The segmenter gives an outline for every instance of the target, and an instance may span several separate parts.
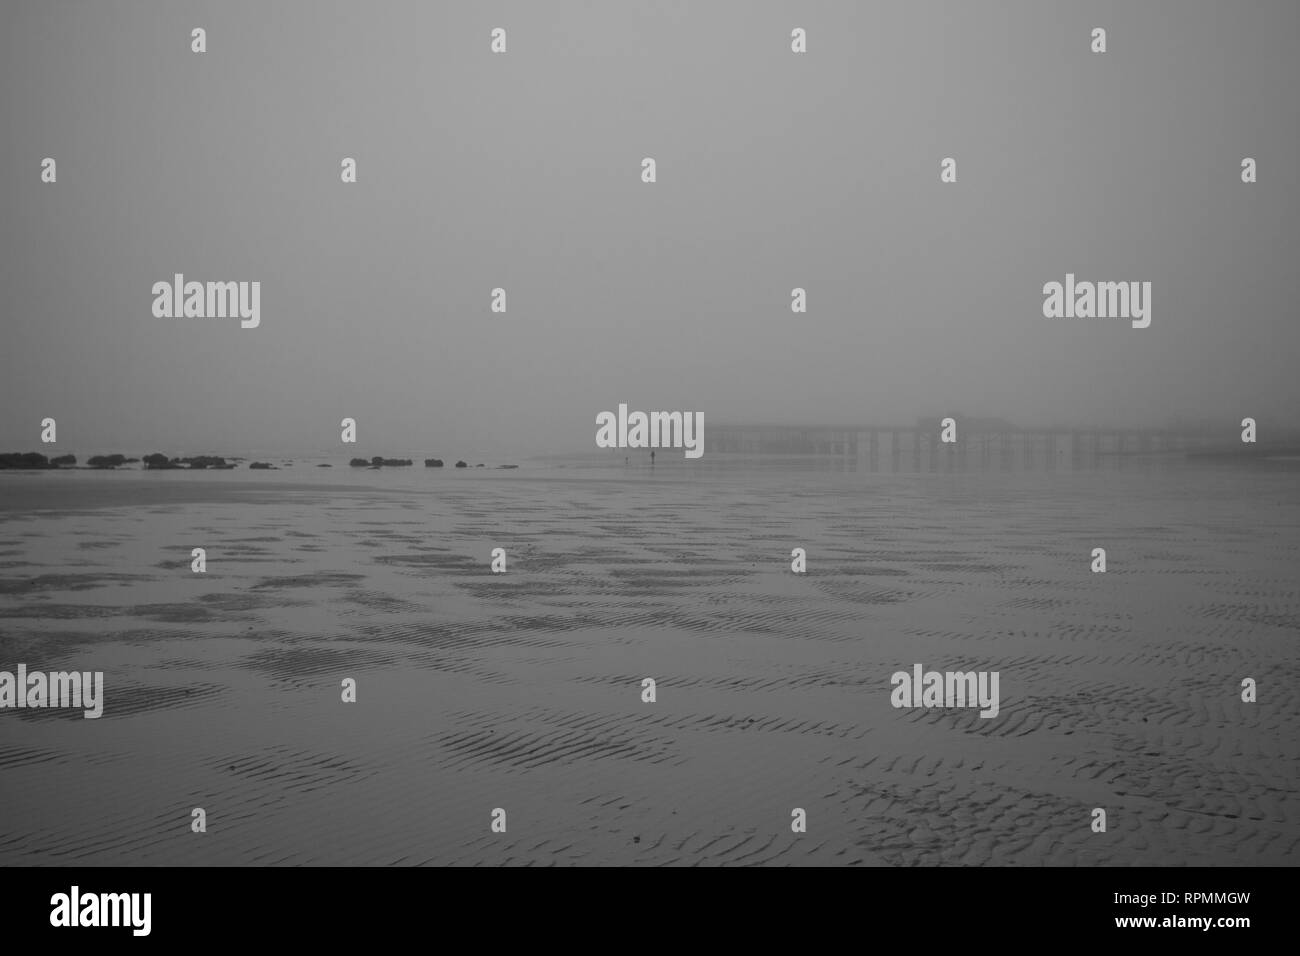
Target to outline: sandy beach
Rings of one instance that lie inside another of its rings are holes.
[[[0,711],[0,864],[571,864],[1078,865],[1295,864],[1300,856],[1300,648],[1300,487],[1294,470],[1181,469],[1052,475],[649,474],[644,468],[577,473],[324,470],[273,473],[37,473],[0,475],[0,666],[104,671],[104,717],[54,710]],[[919,662],[940,669],[992,669],[1001,673],[1001,713],[891,708],[890,674]],[[1091,548],[1107,548],[1107,574],[1089,572]],[[808,573],[790,573],[793,547],[807,548]],[[1090,832],[1091,808],[1107,808],[1108,832]],[[1240,701],[1241,678],[1258,680],[1258,703]],[[790,832],[794,807],[807,810],[807,834]],[[490,832],[492,809],[507,810],[507,833]],[[191,571],[191,548],[206,548],[207,572]],[[341,680],[357,680],[357,703],[340,701]],[[190,832],[194,807],[206,809],[207,833]],[[657,680],[657,702],[641,702],[642,678]],[[507,550],[506,574],[488,568],[495,547]]]

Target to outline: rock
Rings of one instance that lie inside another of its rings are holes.
[[[389,466],[389,467],[408,466],[413,464],[413,461],[409,459],[387,459],[380,456],[374,456],[369,463],[374,467]]]
[[[278,470],[276,467],[267,462],[261,462],[255,461],[250,463],[249,468],[255,470]]]
[[[27,453],[12,453],[0,454],[0,468],[21,469],[48,469],[58,467],[50,463],[44,454],[32,452]]]
[[[143,460],[147,470],[177,469],[181,467],[178,461],[171,460],[161,453],[156,453],[145,456]]]
[[[367,460],[359,458],[352,458],[348,464],[352,467],[364,467],[370,464]]]
[[[319,468],[329,468],[333,466],[328,463],[321,463],[316,466]]]
[[[467,463],[462,460],[458,460],[454,467],[459,468],[464,468],[468,467]]]
[[[181,460],[189,463],[191,469],[221,468],[227,468],[227,463],[224,458],[216,456],[197,456],[192,458]]]
[[[429,458],[424,460],[425,467],[432,467],[439,468],[444,466],[443,460],[436,458]]]
[[[64,465],[76,465],[76,456],[68,454],[70,455],[59,456],[51,460],[50,464],[56,467]]]
[[[478,468],[482,468],[486,466],[482,463],[478,463],[475,467]]]
[[[105,456],[101,455],[93,456],[88,459],[87,466],[94,468],[112,468],[122,464],[126,461],[125,457],[119,454]]]
[[[507,464],[503,465],[499,465],[497,469],[517,469],[519,466],[515,464]]]

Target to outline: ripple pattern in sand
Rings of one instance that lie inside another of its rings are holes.
[[[1015,489],[959,475],[821,485],[768,476],[750,481],[492,480],[357,491],[276,494],[0,514],[9,546],[0,581],[0,652],[31,667],[105,671],[105,719],[42,711],[1,715],[0,863],[760,865],[1293,864],[1300,853],[1300,764],[1295,729],[1300,713],[1300,496],[1293,485],[1263,488],[1269,509],[1252,510],[1211,484],[1172,497],[1142,482],[1065,476]],[[889,707],[889,675],[918,661],[938,670],[999,670],[1001,714]],[[1088,571],[1092,541],[1108,547],[1108,574]],[[199,840],[189,831],[190,809],[205,807],[210,831]],[[1259,680],[1259,703],[1242,704],[1237,689],[1246,675]],[[1089,832],[1091,807],[1108,808],[1109,833]],[[189,571],[191,543],[207,548],[208,572]],[[790,549],[808,549],[808,574],[789,573]],[[490,548],[507,548],[508,573],[490,573]],[[807,809],[809,833],[790,833],[791,808]],[[489,832],[493,807],[508,809],[508,833]],[[340,702],[343,679],[357,680],[357,704]],[[643,678],[656,679],[656,703],[641,702]]]

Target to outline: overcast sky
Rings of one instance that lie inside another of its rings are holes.
[[[730,421],[910,422],[921,414],[995,415],[1027,424],[1158,424],[1175,415],[1267,423],[1300,409],[1296,291],[1299,3],[1255,2],[642,2],[18,2],[0,4],[0,287],[3,293],[0,450],[38,449],[41,418],[59,420],[59,450],[193,451],[338,449],[340,418],[357,418],[364,449],[404,455],[594,449],[596,413],[618,408],[703,411],[706,425]],[[1070,272],[1080,279],[1152,281],[1152,324],[1043,318],[1043,285]],[[260,280],[261,327],[241,330],[237,320],[154,318],[151,286],[181,271],[190,280]],[[791,314],[790,289],[807,288],[809,313]],[[1240,182],[1241,157],[1257,158],[1259,183]],[[790,53],[791,28],[808,30],[808,54]],[[1108,53],[1090,53],[1092,27],[1108,29]],[[490,30],[507,29],[508,53],[490,54]],[[957,183],[939,183],[940,159],[957,159]],[[357,158],[357,184],[340,183],[342,157]],[[495,286],[508,290],[508,313],[488,311]],[[194,26],[207,29],[207,53],[189,52]],[[41,160],[56,158],[58,183],[41,183]],[[657,159],[658,183],[640,182],[645,156]]]

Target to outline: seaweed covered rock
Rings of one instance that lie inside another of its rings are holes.
[[[19,469],[49,469],[57,466],[49,462],[45,455],[34,452],[26,453],[10,453],[0,454],[0,468]]]

